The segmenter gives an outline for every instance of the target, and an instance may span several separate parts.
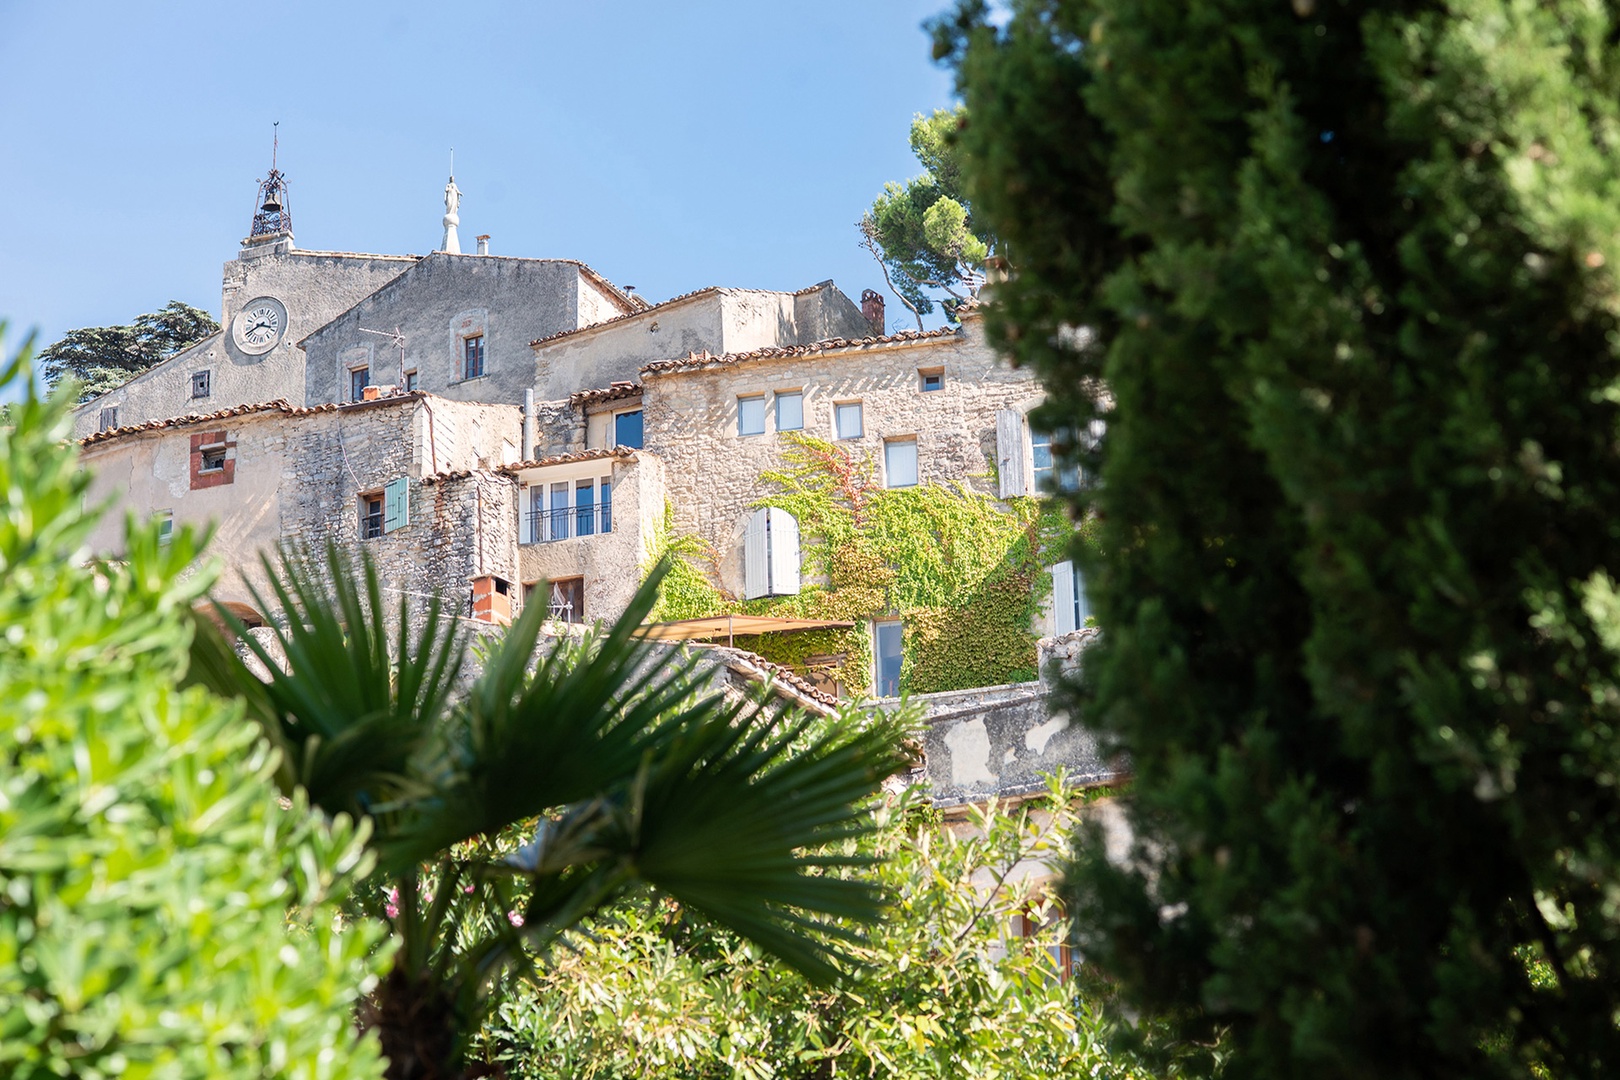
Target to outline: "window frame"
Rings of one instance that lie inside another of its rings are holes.
[[[897,618],[872,620],[873,695],[880,698],[899,696],[899,684],[903,672],[904,656],[904,621]],[[881,648],[881,631],[893,627],[898,634],[898,648],[895,654],[897,664],[893,676],[894,693],[884,693],[883,666],[884,655]]]
[[[373,491],[363,492],[358,494],[359,514],[359,539],[363,541],[377,539],[384,537],[385,495],[381,488]]]
[[[614,484],[611,471],[566,479],[534,481],[527,485],[527,505],[520,504],[519,512],[526,519],[519,523],[519,545],[549,543],[611,533],[613,529],[612,493]],[[591,502],[583,508],[578,500],[582,485],[591,485]],[[590,531],[579,530],[581,510],[589,511]],[[566,497],[558,502],[558,495]],[[565,524],[558,530],[558,522]]]
[[[202,369],[191,374],[191,391],[190,396],[191,400],[205,399],[211,397],[211,369]]]
[[[174,517],[172,508],[153,510],[152,519],[158,523],[158,543],[163,546],[172,542],[174,530]]]
[[[484,377],[487,373],[487,348],[486,335],[481,331],[474,334],[469,334],[461,337],[461,360],[462,382]]]
[[[370,372],[370,366],[349,367],[348,372],[350,380],[350,401],[360,401],[364,399],[364,390],[371,385]],[[365,380],[362,382],[356,382],[361,379]]]
[[[115,405],[100,408],[98,416],[98,431],[103,432],[116,429],[118,425],[118,417],[119,407]]]
[[[945,389],[945,370],[943,366],[918,369],[919,393],[936,392]],[[929,380],[936,380],[936,385],[929,386]]]
[[[793,431],[802,431],[804,427],[804,393],[803,388],[779,390],[775,391],[773,403],[777,432]],[[789,425],[782,422],[782,403],[784,398],[792,398],[797,400],[798,419],[796,424]]]
[[[642,449],[645,445],[645,418],[643,408],[639,406],[634,409],[626,409],[613,412],[611,421],[613,428],[611,445],[616,446],[620,445],[635,449]],[[619,434],[619,423],[621,417],[628,417],[634,415],[640,417],[638,424],[640,431],[637,441],[633,444],[620,441]]]
[[[199,474],[208,474],[221,473],[225,471],[225,465],[228,458],[228,446],[222,443],[199,447],[199,462],[197,470]]]
[[[833,424],[835,441],[854,440],[864,438],[864,413],[863,402],[859,400],[833,403]],[[853,408],[856,421],[856,431],[852,434],[844,434],[842,418],[845,410]]]
[[[764,393],[737,395],[737,437],[750,437],[766,434],[768,428],[767,419],[767,402]],[[744,420],[746,406],[750,407],[757,406],[758,430],[746,430]]]
[[[403,372],[403,384],[405,392],[417,392],[419,389],[419,371],[414,369]]]
[[[886,489],[897,490],[920,486],[920,456],[917,436],[911,435],[883,439],[884,484]],[[909,483],[894,483],[894,470],[890,459],[891,450],[902,446],[910,446],[910,460],[911,478]]]

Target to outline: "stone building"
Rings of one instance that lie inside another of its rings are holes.
[[[733,669],[780,672],[809,701],[912,695],[936,718],[927,747],[937,789],[954,799],[1025,788],[1039,771],[1064,763],[1093,779],[1108,774],[1082,735],[1043,715],[1037,641],[1085,626],[1083,591],[1057,552],[1074,527],[1039,491],[1056,483],[1048,439],[1026,420],[1043,395],[1034,378],[999,361],[970,310],[957,328],[886,334],[880,297],[868,290],[859,306],[829,281],[793,293],[710,287],[650,305],[576,260],[459,253],[459,195],[449,185],[444,250],[423,256],[371,256],[296,249],[286,213],[261,220],[223,274],[221,332],[81,408],[75,418],[95,497],[142,516],[215,527],[209,548],[227,567],[217,594],[251,624],[265,619],[251,592],[264,584],[257,556],[285,541],[369,551],[390,594],[447,597],[463,618],[500,622],[531,601],[572,622],[616,618],[657,559],[677,564],[651,636],[725,646]],[[93,540],[102,553],[117,554],[123,514],[110,514]]]

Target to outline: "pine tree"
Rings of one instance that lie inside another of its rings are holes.
[[[1001,346],[1041,373],[1053,395],[1044,422],[1074,432],[1106,419],[1100,446],[1070,446],[1095,480],[1076,502],[1099,517],[1103,555],[1079,551],[1103,633],[1067,703],[1130,761],[1136,780],[1120,804],[1134,840],[1110,860],[1097,829],[1080,840],[1070,898],[1081,950],[1145,1013],[1174,1019],[1192,1070],[1250,1077],[1604,1076],[1620,1068],[1613,988],[1620,971],[1620,590],[1620,455],[1620,282],[1620,15],[1598,5],[1463,0],[1445,7],[1413,3],[1016,0],[1007,19],[970,0],[936,26],[939,53],[957,68],[969,119],[958,138],[976,218],[1005,242],[1014,277],[995,288],[986,324]]]

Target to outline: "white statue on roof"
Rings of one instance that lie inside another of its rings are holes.
[[[448,253],[461,254],[457,229],[459,222],[458,211],[462,193],[457,186],[452,173],[449,179],[444,194],[446,212],[443,218],[444,236],[439,250]]]

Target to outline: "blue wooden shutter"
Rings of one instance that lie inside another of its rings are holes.
[[[408,478],[402,476],[386,485],[384,491],[383,533],[388,533],[409,524],[409,513]]]

